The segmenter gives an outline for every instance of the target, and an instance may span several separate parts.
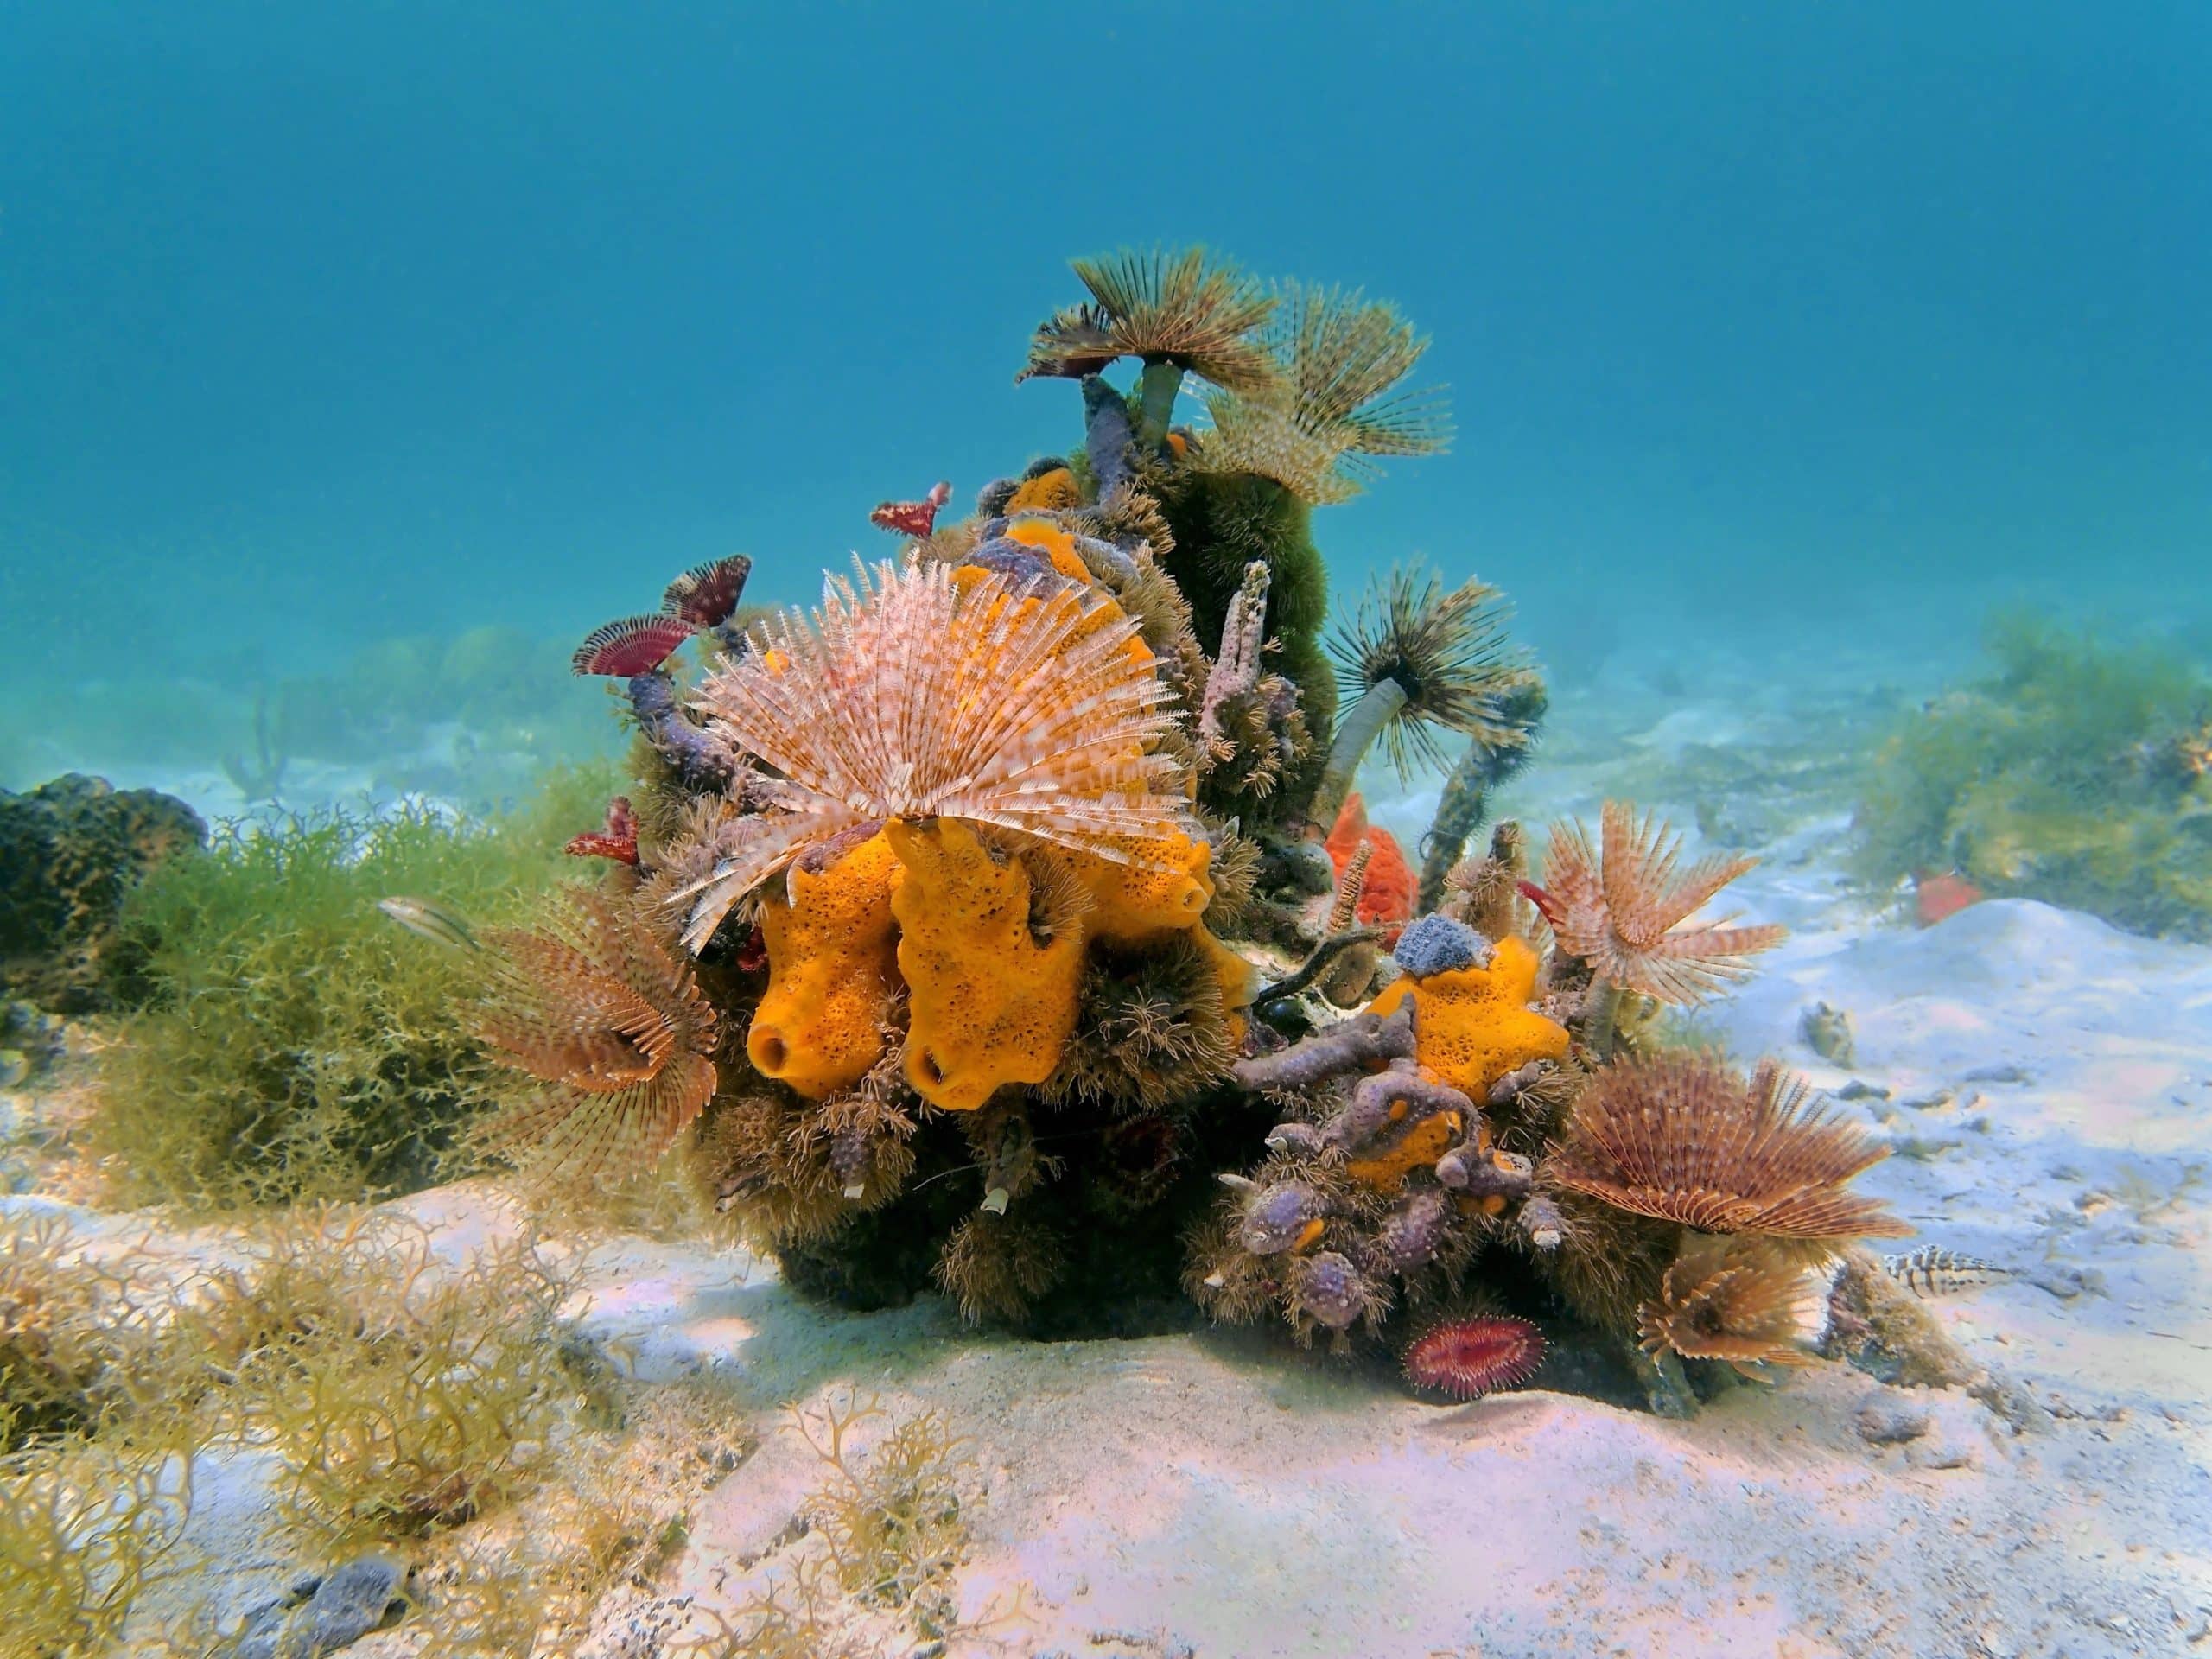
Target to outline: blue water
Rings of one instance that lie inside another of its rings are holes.
[[[1368,20],[1315,6],[1050,7],[113,4],[60,0],[0,8],[0,588],[10,721],[54,689],[106,700],[96,749],[175,760],[236,737],[251,685],[338,668],[373,641],[498,624],[551,643],[652,601],[674,569],[740,548],[760,561],[753,597],[800,600],[850,548],[889,551],[866,510],[948,476],[960,493],[1077,438],[1072,389],[1010,383],[1032,325],[1077,293],[1064,259],[1123,245],[1203,239],[1263,272],[1366,285],[1429,329],[1460,429],[1453,454],[1411,462],[1319,526],[1344,585],[1411,551],[1504,584],[1548,656],[1876,640],[1940,655],[2005,597],[2202,630],[2182,582],[2212,552],[2212,10],[2193,5],[1401,5]]]

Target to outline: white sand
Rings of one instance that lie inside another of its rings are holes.
[[[822,1471],[787,1426],[787,1406],[877,1389],[899,1412],[941,1407],[976,1443],[975,1547],[959,1578],[963,1609],[977,1617],[1024,1586],[1027,1615],[951,1652],[1096,1655],[1141,1651],[1089,1639],[1105,1629],[1155,1630],[1209,1659],[1296,1656],[1998,1656],[2212,1653],[2212,1310],[2203,1260],[2212,1174],[2212,951],[2131,938],[2093,920],[2029,903],[1985,903],[1924,932],[1851,914],[1821,865],[1785,850],[1746,884],[1746,907],[1805,927],[1715,1019],[1740,1053],[1778,1051],[1830,1086],[1866,1085],[1843,1109],[1875,1122],[1901,1152],[1862,1179],[1940,1243],[2011,1270],[1994,1286],[1936,1305],[1969,1354],[2032,1401],[2022,1431],[1959,1389],[1904,1394],[1836,1366],[1726,1394],[1691,1422],[1661,1421],[1535,1388],[1458,1408],[1422,1403],[1252,1332],[1045,1346],[965,1332],[934,1300],[884,1315],[842,1315],[797,1302],[766,1266],[738,1256],[626,1240],[598,1254],[588,1328],[652,1377],[710,1376],[752,1412],[764,1445],[703,1503],[668,1589],[728,1609],[789,1567],[795,1513]],[[241,1471],[206,1483],[207,1541],[266,1575],[281,1548],[245,1536]],[[1796,1037],[1800,1011],[1816,998],[1849,1010],[1858,1031],[1855,1070],[1822,1065]],[[500,1222],[484,1188],[469,1186],[410,1201],[461,1246]],[[1860,1408],[1925,1421],[1909,1439],[1878,1446],[1861,1434]]]

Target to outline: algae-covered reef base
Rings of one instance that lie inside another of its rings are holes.
[[[1999,617],[1988,632],[1988,671],[1904,717],[1871,761],[1857,818],[1856,868],[1863,879],[1886,888],[1909,878],[1926,886],[1940,881],[1960,896],[2025,897],[2088,912],[2137,932],[2212,939],[2212,680],[2202,664],[2153,645],[2110,644],[2024,614]]]

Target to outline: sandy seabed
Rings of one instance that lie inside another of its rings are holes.
[[[1906,1391],[1833,1364],[1725,1393],[1689,1421],[1660,1419],[1534,1386],[1458,1408],[1414,1401],[1362,1371],[1290,1357],[1271,1332],[1219,1332],[1046,1345],[964,1330],[935,1298],[881,1315],[843,1314],[798,1301],[753,1258],[625,1237],[593,1253],[585,1332],[625,1354],[644,1380],[694,1378],[729,1394],[759,1433],[759,1449],[694,1510],[687,1544],[650,1599],[626,1593],[607,1605],[590,1647],[610,1655],[652,1652],[642,1633],[671,1609],[738,1609],[804,1546],[795,1519],[822,1466],[791,1427],[791,1409],[872,1391],[897,1414],[941,1408],[974,1443],[973,1544],[957,1579],[962,1611],[979,1621],[1019,1600],[1022,1616],[928,1652],[1256,1659],[1309,1656],[1844,1656],[2212,1655],[2212,1306],[2205,1256],[2212,1205],[2212,950],[2134,938],[2092,918],[2026,901],[1986,901],[1923,931],[1850,899],[1836,870],[1841,819],[1799,823],[1731,895],[1747,913],[1795,930],[1752,982],[1708,1015],[1736,1054],[1779,1053],[1887,1141],[1894,1154],[1859,1179],[1921,1229],[1919,1237],[2004,1268],[1993,1284],[1932,1303],[1986,1385]],[[262,1465],[211,1468],[188,1539],[247,1580],[277,1559]],[[457,1249],[512,1224],[493,1186],[476,1182],[406,1200]],[[1849,1071],[1822,1062],[1800,1034],[1803,1010],[1822,1001],[1851,1014],[1857,1048]],[[349,1650],[368,1659],[392,1638],[372,1635]],[[1560,804],[1589,808],[1571,777]]]

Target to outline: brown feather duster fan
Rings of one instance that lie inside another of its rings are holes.
[[[1629,1211],[1677,1223],[1704,1232],[1821,1241],[1908,1235],[1912,1230],[1875,1199],[1845,1192],[1845,1184],[1887,1154],[1861,1130],[1810,1104],[1809,1087],[1770,1060],[1761,1062],[1748,1081],[1726,1064],[1702,1055],[1669,1054],[1616,1063],[1597,1072],[1574,1104],[1563,1143],[1542,1167],[1549,1182]]]
[[[481,1131],[487,1144],[512,1160],[533,1185],[590,1179],[617,1162],[657,1160],[696,1119],[715,1091],[716,1014],[698,990],[687,962],[652,924],[649,910],[632,894],[581,887],[569,893],[553,933],[507,930],[486,936],[500,959],[493,992],[477,1023],[478,1034],[503,1062],[549,1084],[537,1098],[493,1120]]]
[[[1802,1262],[1767,1242],[1732,1240],[1719,1245],[1709,1240],[1694,1246],[1668,1268],[1660,1296],[1639,1308],[1637,1325],[1643,1348],[1654,1356],[1669,1351],[1685,1358],[1724,1360],[1739,1367],[1759,1363],[1805,1364],[1812,1358],[1802,1344],[1811,1336],[1821,1306],[1821,1281]]]

